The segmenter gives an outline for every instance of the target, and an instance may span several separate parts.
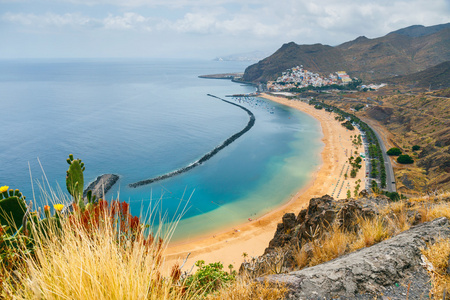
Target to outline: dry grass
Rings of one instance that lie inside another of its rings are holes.
[[[435,299],[442,299],[442,296],[445,290],[447,294],[445,299],[450,299],[450,275],[446,272],[450,255],[450,239],[441,239],[432,245],[428,245],[427,249],[422,250],[422,254],[426,257],[433,267],[433,269],[428,271],[432,279],[432,293]]]
[[[173,299],[203,299],[207,297],[202,290],[187,289],[182,282],[162,275],[163,271],[170,268],[164,266],[162,255],[172,232],[171,227],[164,236],[160,231],[156,234],[163,237],[164,242],[158,239],[144,239],[143,230],[141,234],[124,237],[113,222],[102,222],[97,226],[88,228],[77,218],[60,218],[61,226],[49,226],[44,235],[40,230],[33,229],[36,243],[33,255],[24,248],[18,249],[17,253],[25,263],[19,270],[9,274],[9,283],[0,286],[0,299],[122,299],[152,299],[156,300]],[[216,292],[210,299],[282,299],[287,290],[284,286],[256,283],[250,278],[242,277]],[[107,220],[109,216],[105,215],[103,220]]]
[[[308,266],[309,264],[309,255],[306,251],[305,248],[305,244],[301,246],[303,247],[298,247],[295,249],[293,254],[296,267],[299,269],[303,269],[303,268]]]
[[[182,294],[175,284],[168,278],[162,279],[160,272],[161,266],[161,252],[166,245],[156,242],[145,244],[141,238],[134,240],[118,240],[114,226],[107,222],[93,231],[87,232],[80,224],[69,222],[67,218],[62,218],[61,223],[62,230],[52,226],[46,235],[36,232],[39,237],[33,257],[24,251],[21,254],[26,262],[26,268],[17,276],[14,284],[3,288],[14,299],[177,299],[181,299]]]
[[[402,200],[403,201],[394,202],[390,203],[380,211],[380,215],[386,219],[389,224],[387,227],[391,231],[390,236],[394,235],[409,229],[411,225],[412,220],[408,216],[408,210],[407,206],[406,201]]]
[[[357,218],[356,224],[359,229],[356,233],[347,232],[341,228],[335,222],[329,229],[319,236],[313,237],[311,241],[302,241],[302,247],[294,250],[294,260],[296,264],[296,269],[301,269],[305,267],[309,267],[323,263],[343,255],[378,243],[410,228],[414,222],[422,223],[430,221],[440,217],[446,217],[450,220],[450,203],[441,200],[449,197],[449,193],[438,194],[438,195],[410,199],[407,201],[392,202],[383,208],[379,210],[379,214],[371,218]]]
[[[312,256],[309,263],[309,266],[314,266],[333,259],[342,255],[346,253],[348,246],[354,239],[354,235],[343,231],[343,229],[336,223],[334,223],[329,232],[329,234],[325,235],[322,239],[317,241],[315,240],[312,244]]]
[[[281,284],[272,284],[266,281],[263,283],[256,282],[249,279],[241,278],[234,282],[233,284],[218,291],[218,293],[208,296],[207,299],[214,300],[247,300],[256,299],[273,300],[284,299],[288,289],[285,285]]]
[[[421,222],[427,222],[435,219],[441,217],[446,217],[450,220],[450,204],[448,203],[437,203],[439,204],[431,205],[427,205],[419,208],[419,212],[421,216]]]
[[[350,246],[351,252],[362,248],[371,246],[382,241],[390,236],[389,232],[385,223],[382,217],[377,216],[371,219],[363,218],[358,218],[358,224],[360,228],[360,232],[359,233],[352,242]]]

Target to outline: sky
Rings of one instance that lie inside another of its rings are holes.
[[[363,35],[369,38],[376,38],[398,29],[417,24],[428,26],[450,22],[450,0],[293,0],[0,0],[0,58],[153,58],[203,58],[212,59],[216,57],[259,50],[271,54],[283,45],[292,41],[298,44],[309,44],[320,43],[334,46]]]

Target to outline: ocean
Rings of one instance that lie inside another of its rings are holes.
[[[65,190],[66,159],[71,152],[86,164],[85,185],[103,173],[119,174],[120,180],[107,195],[108,200],[118,198],[130,202],[132,214],[139,215],[153,210],[155,223],[172,221],[184,210],[172,241],[186,240],[213,233],[255,219],[289,200],[297,191],[308,183],[312,174],[320,164],[320,153],[322,148],[320,124],[309,115],[261,98],[233,99],[225,95],[255,92],[255,87],[225,80],[197,78],[201,75],[244,71],[249,62],[234,62],[179,60],[121,59],[29,59],[29,60],[0,60],[0,91],[1,117],[0,184],[20,189],[35,206],[42,206],[45,198],[38,190],[36,182],[48,182],[51,188]],[[203,164],[177,176],[136,188],[130,188],[128,184],[154,177],[182,168],[197,160],[246,126],[250,116],[241,109],[212,97],[208,94],[229,100],[250,110],[255,115],[255,126]],[[31,177],[34,183],[35,195],[33,199]]]

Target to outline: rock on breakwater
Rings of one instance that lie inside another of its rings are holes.
[[[251,111],[246,108],[242,106],[213,95],[207,94],[209,96],[220,100],[227,103],[238,107],[245,111],[249,116],[249,120],[246,126],[240,131],[236,133],[227,139],[221,144],[203,156],[198,160],[192,163],[187,166],[171,172],[152,178],[144,180],[129,184],[129,187],[135,188],[140,186],[149,184],[175,176],[186,172],[202,164],[211,158],[215,155],[220,151],[229,145],[248,131],[254,126],[256,120],[254,115]]]

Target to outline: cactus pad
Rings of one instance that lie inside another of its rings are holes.
[[[85,170],[84,163],[79,159],[73,159],[73,155],[71,153],[67,161],[70,166],[67,171],[66,180],[66,184],[68,192],[73,196],[76,202],[79,202],[83,197],[84,180],[83,171]]]
[[[6,192],[1,194],[0,195],[0,221],[1,225],[10,226],[14,231],[22,226],[22,221],[24,216],[27,209],[25,201],[25,197],[17,190],[10,189],[7,197],[5,197]]]

